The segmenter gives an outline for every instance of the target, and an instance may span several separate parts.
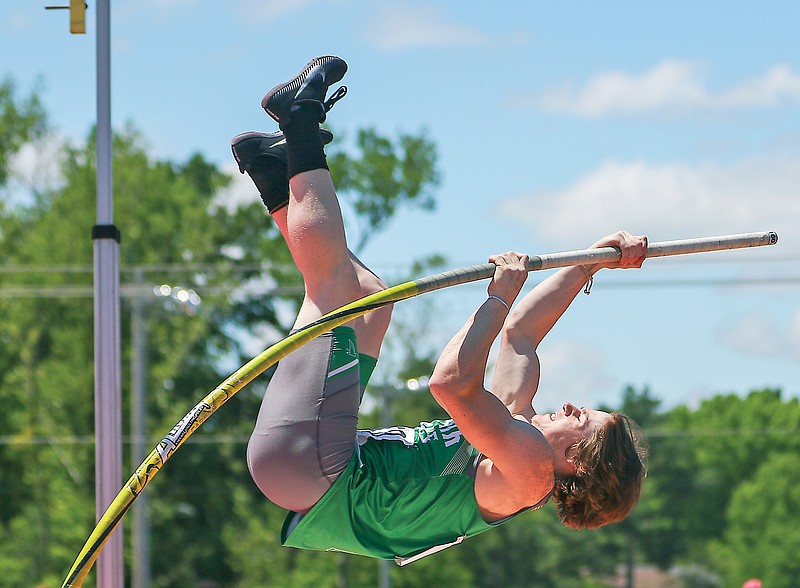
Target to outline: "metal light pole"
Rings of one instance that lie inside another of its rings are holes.
[[[131,455],[133,464],[141,463],[146,455],[145,445],[146,425],[145,397],[147,365],[147,338],[144,311],[145,301],[137,294],[131,298],[132,363],[131,370]],[[149,517],[148,513],[149,499],[146,493],[140,496],[139,503],[133,506],[132,534],[133,554],[132,588],[148,588],[150,583]],[[135,273],[136,286],[142,285],[142,271],[138,268]]]
[[[96,47],[97,87],[96,176],[97,222],[92,231],[94,251],[95,422],[96,490],[96,516],[100,519],[115,497],[122,479],[120,322],[119,263],[119,230],[113,225],[112,140],[110,105],[110,0],[98,0],[97,5]],[[101,588],[124,588],[123,535],[119,532],[109,538],[105,553],[99,557],[97,585]]]

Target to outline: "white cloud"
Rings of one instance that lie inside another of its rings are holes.
[[[215,203],[231,211],[241,205],[248,205],[260,201],[257,189],[248,175],[240,173],[237,165],[232,162],[221,165],[221,170],[232,178],[231,184],[223,190],[220,190],[215,197]]]
[[[590,242],[601,235],[620,228],[648,234],[654,241],[766,230],[778,231],[784,253],[800,252],[800,199],[797,194],[800,183],[800,156],[784,156],[747,158],[727,167],[712,165],[693,166],[682,164],[653,165],[643,162],[622,163],[610,160],[562,190],[540,192],[504,201],[497,211],[503,220],[529,227],[549,245],[575,248],[575,243]]]
[[[433,6],[414,5],[402,3],[394,3],[389,6],[383,6],[368,27],[367,40],[379,49],[392,51],[423,47],[456,46],[473,46],[486,44],[489,40],[485,34],[473,27],[452,22],[444,14],[441,8]]]
[[[63,157],[64,143],[63,139],[55,135],[48,135],[34,142],[25,144],[9,161],[9,167],[11,178],[10,190],[15,191],[24,191],[31,190],[40,191],[56,188],[62,180],[60,169]]]
[[[800,252],[800,156],[776,155],[746,158],[730,165],[649,164],[641,161],[625,163],[609,160],[561,190],[542,191],[526,196],[504,201],[498,209],[503,221],[525,225],[550,250],[564,250],[587,246],[602,235],[621,228],[648,235],[656,241],[766,230],[776,230],[780,239],[775,254],[794,261]],[[792,304],[780,317],[777,309],[766,309],[742,316],[732,315],[730,322],[717,328],[716,334],[721,346],[747,354],[795,362],[800,361],[800,308]],[[796,276],[796,264],[791,263],[784,266],[788,276]],[[757,273],[757,266],[747,270]]]
[[[722,327],[717,331],[718,338],[722,344],[744,354],[765,357],[785,358],[791,361],[800,361],[800,308],[794,311],[787,324],[780,324],[764,312],[754,311],[743,316],[734,324],[729,324]]]
[[[624,71],[601,72],[593,76],[580,87],[567,84],[551,88],[534,97],[532,103],[544,111],[587,117],[618,116],[635,116],[649,114],[677,116],[695,113],[715,112],[746,108],[772,108],[800,104],[800,75],[785,65],[775,65],[759,76],[745,80],[733,86],[719,90],[710,88],[704,75],[708,69],[697,63],[673,60],[667,60],[638,76]],[[516,101],[522,105],[532,100],[521,98]]]

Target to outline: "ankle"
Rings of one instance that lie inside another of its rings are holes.
[[[291,122],[282,129],[286,138],[287,171],[289,179],[301,172],[317,169],[328,169],[319,128],[319,118],[318,105],[311,103],[306,104],[300,104],[293,107]]]

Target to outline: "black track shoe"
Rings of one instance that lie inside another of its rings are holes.
[[[337,101],[344,97],[347,91],[346,86],[341,86],[326,101],[326,95],[329,87],[342,79],[347,71],[347,63],[337,56],[322,56],[314,59],[308,63],[298,75],[288,82],[278,85],[267,93],[262,100],[261,105],[268,114],[283,127],[291,122],[291,111],[303,104],[317,105],[320,115],[319,123],[324,121],[327,113]]]
[[[286,146],[286,141],[282,132],[267,133],[252,131],[237,135],[231,141],[231,147],[233,155],[242,174],[247,173],[253,181],[258,189],[262,201],[271,214],[287,205],[289,198],[289,189]],[[331,142],[333,138],[332,132],[319,128],[320,136],[323,145]]]
[[[240,171],[243,175],[247,171],[255,171],[260,165],[259,160],[263,157],[272,157],[277,159],[285,165],[287,164],[286,145],[285,137],[281,131],[270,133],[251,131],[237,135],[231,139],[231,149]],[[320,136],[323,145],[329,144],[333,139],[333,133],[320,127]]]

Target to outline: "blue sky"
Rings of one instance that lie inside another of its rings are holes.
[[[371,126],[386,134],[425,131],[438,147],[442,177],[436,213],[405,211],[365,249],[362,258],[390,279],[415,259],[435,251],[447,256],[450,268],[483,263],[490,253],[512,249],[534,254],[582,248],[619,227],[647,235],[654,241],[766,230],[780,233],[778,247],[647,262],[643,270],[600,273],[591,296],[581,296],[541,347],[543,370],[538,407],[545,410],[567,399],[578,404],[616,403],[623,385],[647,386],[668,405],[696,402],[715,393],[776,386],[792,397],[800,393],[800,40],[800,3],[792,1],[738,2],[500,2],[491,4],[448,1],[268,0],[115,0],[112,4],[112,115],[115,128],[131,123],[143,133],[154,155],[181,161],[196,151],[234,173],[228,139],[241,131],[275,129],[258,104],[265,91],[288,78],[315,55],[336,54],[348,60],[348,96],[330,113],[330,123],[345,144],[358,128]],[[95,12],[89,7],[87,36],[69,35],[67,14],[26,0],[5,0],[0,7],[0,76],[15,79],[21,94],[39,87],[59,140],[83,141],[95,119]],[[403,303],[403,318],[425,320],[418,330],[428,345],[441,346],[484,296],[485,283],[430,295],[430,299]],[[21,180],[47,168],[43,148],[25,150],[16,163]],[[256,197],[247,179],[237,174],[233,188],[221,197],[233,202]],[[124,219],[114,218],[124,234]]]

